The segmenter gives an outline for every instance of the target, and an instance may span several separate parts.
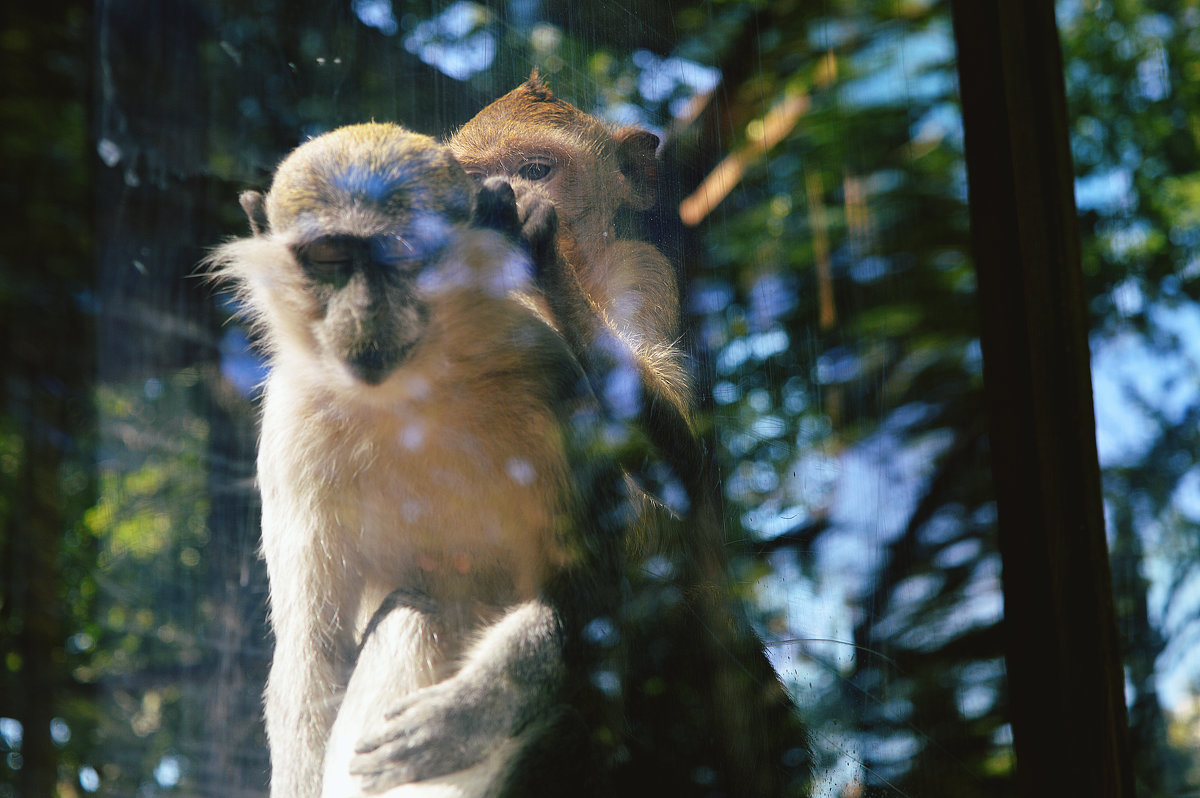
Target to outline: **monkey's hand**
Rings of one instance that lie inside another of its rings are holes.
[[[541,279],[545,270],[563,264],[557,253],[556,238],[558,231],[557,213],[551,199],[535,188],[521,181],[511,184],[507,178],[490,177],[483,182],[475,198],[473,221],[476,225],[497,230],[524,244],[529,249],[536,276]]]
[[[607,419],[641,431],[660,457],[663,468],[645,469],[645,447],[636,441],[620,459],[639,481],[671,507],[681,510],[698,505],[705,487],[701,468],[705,460],[680,402],[663,398],[676,392],[663,381],[660,367],[635,349],[585,291],[573,266],[562,256],[557,243],[559,224],[553,201],[532,184],[493,176],[484,181],[476,197],[474,223],[504,232],[522,242],[530,252],[534,276],[558,328],[582,367],[592,394],[599,399]]]
[[[378,793],[401,784],[423,781],[464,770],[480,762],[515,733],[514,700],[519,702],[520,697],[508,696],[502,687],[465,680],[455,677],[416,692],[387,712],[381,727],[361,740],[351,763],[351,773],[361,779],[361,788],[368,793]]]
[[[490,627],[456,675],[434,685],[417,690],[387,711],[380,727],[367,733],[358,745],[350,769],[366,793],[377,793],[402,784],[428,780],[468,769],[509,744],[532,722],[546,713],[558,695],[562,669],[557,621],[552,610],[537,601],[521,606]]]
[[[489,177],[484,181],[475,197],[472,218],[473,224],[503,232],[515,238],[519,236],[520,230],[516,197],[513,188],[506,179],[498,177]]]

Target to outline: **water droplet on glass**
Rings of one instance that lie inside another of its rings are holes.
[[[101,159],[106,166],[111,167],[115,166],[121,160],[122,154],[121,150],[117,144],[110,139],[104,138],[97,143],[97,151]]]

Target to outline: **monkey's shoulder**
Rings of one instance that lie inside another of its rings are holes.
[[[445,384],[474,387],[474,392],[460,388],[451,390],[487,404],[504,403],[534,403],[557,413],[566,402],[588,399],[578,393],[583,372],[574,352],[555,324],[543,297],[531,289],[511,291],[499,297],[479,292],[460,292],[440,299],[433,310],[421,362],[413,361],[414,370],[428,368],[439,373]]]

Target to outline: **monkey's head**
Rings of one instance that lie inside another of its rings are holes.
[[[657,135],[632,126],[613,130],[596,118],[554,95],[535,71],[527,81],[484,108],[453,135],[446,144],[469,174],[478,179],[495,175],[534,184],[554,201],[561,222],[580,236],[598,235],[610,226],[617,211],[624,206],[642,212],[653,205],[657,188]]]
[[[473,186],[445,148],[433,139],[389,123],[367,123],[343,127],[313,139],[295,149],[278,167],[266,202],[266,218],[272,232],[295,231],[303,238],[343,236],[362,238],[397,235],[397,231],[408,231],[413,221],[432,214],[453,222],[466,221],[470,215]]]
[[[463,223],[469,222],[474,185],[446,149],[434,140],[392,124],[368,123],[341,128],[303,143],[279,165],[267,198],[250,191],[241,197],[256,236],[246,242],[244,253],[236,250],[237,241],[214,259],[242,283],[253,312],[261,317],[270,347],[277,352],[282,344],[300,343],[303,351],[342,363],[354,377],[370,385],[380,384],[406,357],[427,327],[429,270],[443,262]]]

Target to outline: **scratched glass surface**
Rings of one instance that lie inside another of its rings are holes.
[[[1193,132],[1197,114],[1190,98],[1197,89],[1194,49],[1200,41],[1200,11],[1188,4],[1081,2],[1058,2],[1058,22],[1066,56],[1065,72],[1091,326],[1093,386],[1115,604],[1126,675],[1126,695],[1135,774],[1140,795],[1183,795],[1200,788],[1200,651],[1195,644],[1200,630],[1200,493],[1196,464],[1200,376],[1196,348],[1200,335],[1200,313],[1196,302],[1198,269],[1197,172],[1198,142]]]
[[[643,125],[661,138],[662,195],[643,223],[648,236],[680,269],[687,347],[699,394],[699,424],[717,455],[734,574],[773,662],[810,729],[821,795],[989,794],[1013,778],[1000,643],[1001,599],[981,400],[953,41],[946,8],[926,2],[613,4],[443,3],[354,0],[348,3],[99,3],[92,18],[91,104],[96,201],[98,466],[94,501],[79,521],[81,578],[67,620],[67,684],[88,686],[72,710],[63,709],[57,778],[98,794],[262,794],[267,766],[259,699],[270,652],[253,475],[256,404],[264,367],[243,326],[228,319],[234,302],[194,275],[208,248],[247,229],[235,197],[245,188],[264,188],[279,158],[306,138],[348,123],[388,119],[442,137],[538,67],[555,92],[608,122]],[[19,747],[15,718],[0,730],[11,750]]]
[[[679,266],[689,359],[698,391],[697,425],[716,456],[735,580],[813,742],[817,796],[1006,795],[1015,786],[1001,637],[1002,599],[987,444],[952,32],[946,4],[928,1],[576,3],[365,0],[101,2],[17,15],[3,57],[34,86],[55,129],[16,124],[4,133],[12,158],[45,147],[53,156],[28,204],[54,244],[20,262],[48,263],[3,294],[6,315],[38,331],[15,356],[0,435],[1,518],[29,514],[29,533],[3,532],[0,795],[64,794],[265,796],[268,766],[260,699],[271,652],[254,480],[257,410],[265,367],[229,297],[196,275],[211,247],[248,231],[237,193],[266,186],[281,157],[307,138],[345,124],[384,119],[442,138],[538,68],[555,92],[610,123],[643,125],[661,138],[661,196],[641,222],[647,237]],[[1155,796],[1197,785],[1196,540],[1196,324],[1194,104],[1200,73],[1190,68],[1200,17],[1189,5],[1074,1],[1059,4],[1092,315],[1098,429],[1139,777]]]

